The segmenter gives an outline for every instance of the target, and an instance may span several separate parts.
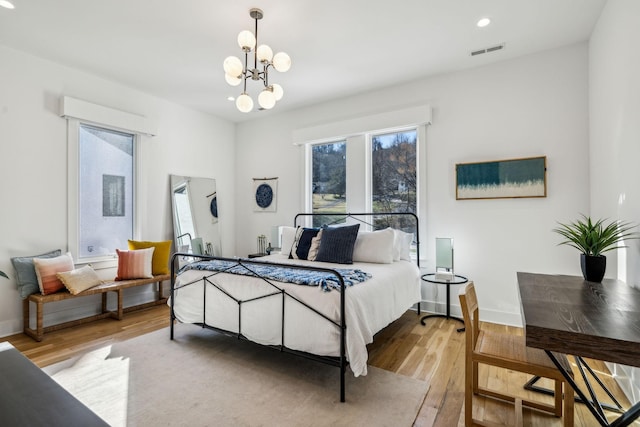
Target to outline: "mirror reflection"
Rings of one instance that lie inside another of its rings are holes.
[[[216,185],[216,179],[171,175],[171,196],[173,215],[175,246],[178,252],[221,256],[221,253]]]

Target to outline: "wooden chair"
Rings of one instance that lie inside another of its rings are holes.
[[[473,419],[473,402],[472,398],[474,394],[487,396],[515,403],[516,415],[516,423],[522,423],[522,405],[547,412],[559,417],[563,416],[563,399],[564,401],[564,427],[574,426],[574,395],[573,390],[561,373],[543,350],[527,347],[523,336],[485,331],[479,329],[479,311],[476,294],[473,282],[469,282],[459,295],[466,330],[465,361],[465,426],[487,426],[496,424],[485,421],[481,422]],[[555,380],[554,405],[522,399],[478,386],[478,364],[485,364]],[[557,355],[562,364],[571,372],[570,365],[565,355]]]

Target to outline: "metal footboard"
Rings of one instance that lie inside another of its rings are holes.
[[[175,253],[171,260],[171,270],[170,339],[174,339],[174,327],[176,319],[174,308],[176,292],[176,280],[178,275],[177,264],[180,257],[188,257],[197,261],[218,260],[232,263],[231,268],[239,266],[251,272],[253,277],[260,279],[269,284],[273,288],[273,292],[245,300],[240,300],[232,296],[217,284],[213,278],[226,271],[215,272],[195,282],[185,284],[181,287],[204,281],[203,308],[203,321],[197,325],[243,340],[252,341],[243,335],[241,318],[242,312],[242,305],[261,299],[276,297],[282,297],[281,330],[280,345],[265,345],[265,346],[327,364],[340,367],[340,401],[345,402],[345,377],[347,364],[346,351],[345,292],[346,288],[343,277],[336,270],[309,266],[301,266],[289,264],[257,261],[250,259],[216,257],[204,255],[197,255],[186,253]],[[274,284],[271,280],[261,276],[251,266],[264,264],[287,268],[328,273],[335,276],[340,285],[339,289],[340,295],[340,318],[336,321],[321,313],[313,307]],[[338,357],[321,356],[288,348],[285,343],[285,301],[286,297],[300,304],[337,327],[340,332],[340,348]],[[215,288],[223,295],[238,304],[238,332],[233,332],[209,325],[205,322],[206,314],[206,291],[208,285]]]
[[[174,339],[174,326],[176,319],[174,308],[176,293],[176,280],[179,273],[178,268],[178,262],[181,257],[186,257],[196,260],[218,260],[232,263],[233,267],[240,266],[251,272],[253,276],[264,281],[273,287],[273,292],[243,301],[235,298],[214,282],[212,278],[225,271],[219,271],[192,283],[198,283],[204,279],[203,290],[203,316],[202,323],[195,323],[201,326],[226,335],[253,342],[243,335],[241,317],[243,305],[259,299],[281,297],[282,301],[281,326],[282,327],[280,345],[264,345],[270,348],[304,357],[340,368],[340,401],[345,403],[345,376],[348,363],[346,355],[346,338],[345,293],[347,288],[343,278],[338,271],[326,268],[259,261],[254,259],[218,257],[185,253],[176,253],[171,257],[170,322],[170,339]],[[336,321],[321,313],[313,307],[276,285],[270,280],[258,274],[252,266],[265,264],[294,269],[322,272],[335,276],[340,285],[340,318]],[[337,327],[340,333],[338,357],[322,356],[288,348],[285,342],[285,306],[284,302],[287,297],[312,311]],[[390,227],[399,228],[399,224],[411,223],[416,247],[416,262],[419,268],[420,262],[419,218],[413,213],[349,213],[345,214],[325,213],[320,212],[311,214],[303,213],[297,214],[294,219],[294,226],[298,225],[299,220],[309,217],[316,217],[320,216],[324,219],[333,218],[326,223],[330,225],[351,219],[367,225],[374,229]],[[238,304],[238,332],[230,331],[206,324],[206,292],[207,286],[212,286],[223,295]],[[418,302],[418,314],[420,314],[420,306]],[[190,285],[185,283],[181,287]]]

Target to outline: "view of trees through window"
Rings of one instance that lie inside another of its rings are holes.
[[[374,135],[371,140],[371,169],[369,178],[371,187],[371,204],[373,212],[406,212],[417,213],[417,175],[416,171],[417,159],[416,155],[417,131],[413,130]],[[312,212],[345,213],[347,197],[346,190],[346,170],[349,163],[346,157],[346,141],[330,143],[312,146]],[[321,225],[324,219],[316,217],[314,226]],[[403,229],[405,224],[401,222],[392,225]]]
[[[312,208],[313,212],[346,213],[346,141],[331,143],[312,146]],[[324,224],[323,219],[315,217],[314,220],[314,226],[318,226]]]
[[[371,147],[372,151],[371,164],[372,201],[373,212],[404,212],[417,213],[417,179],[416,166],[417,162],[416,153],[417,134],[416,130],[376,135],[372,137]],[[402,223],[408,218],[404,218],[393,226],[402,229],[406,224]]]

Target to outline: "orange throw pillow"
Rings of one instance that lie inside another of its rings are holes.
[[[64,285],[57,276],[57,273],[70,271],[74,269],[74,263],[70,253],[63,255],[51,258],[34,258],[33,261],[40,291],[43,295],[54,293],[66,287]]]
[[[152,270],[152,260],[154,248],[146,248],[148,249],[132,250],[122,250],[116,249],[118,256],[118,268],[117,275],[115,281],[144,278],[149,278],[153,277]]]

